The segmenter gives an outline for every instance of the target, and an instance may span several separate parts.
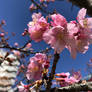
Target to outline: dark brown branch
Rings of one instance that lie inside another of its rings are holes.
[[[92,0],[68,0],[74,5],[76,5],[81,8],[86,8],[87,10],[88,15],[92,16]]]
[[[92,82],[86,82],[85,84],[81,83],[77,83],[66,87],[56,88],[54,88],[50,89],[50,92],[74,92],[87,91],[92,91]],[[47,92],[45,90],[43,91],[39,91],[42,92]]]
[[[55,53],[54,56],[53,64],[52,67],[51,72],[49,76],[49,78],[47,82],[47,85],[46,92],[50,92],[51,87],[53,78],[54,78],[55,71],[56,69],[56,65],[59,59],[59,54]]]
[[[12,50],[16,50],[22,52],[26,54],[27,53],[32,54],[41,53],[45,53],[50,52],[48,51],[52,49],[51,48],[47,48],[44,50],[37,52],[32,51],[34,50],[30,51],[32,50],[26,50],[19,48],[12,47],[7,45],[3,46],[0,46],[0,48],[4,48]]]

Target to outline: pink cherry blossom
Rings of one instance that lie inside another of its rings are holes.
[[[49,27],[49,25],[44,17],[43,16],[42,18],[40,13],[38,14],[33,14],[32,19],[33,17],[33,21],[31,22],[29,22],[28,27],[29,27],[28,31],[30,35],[30,38],[33,40],[35,40],[35,42],[38,42],[42,40],[43,38],[42,39],[43,34]]]
[[[67,73],[60,73],[56,74],[56,76],[60,77],[55,79],[59,82],[59,83],[61,87],[68,86],[68,85],[73,84],[80,81],[81,77],[80,78],[80,73],[78,72],[74,72],[73,77],[72,75],[71,77],[69,72]],[[75,77],[75,75],[76,75],[76,76]]]
[[[35,5],[32,3],[29,8],[30,10],[31,11],[35,9],[36,9]]]
[[[27,74],[26,75],[28,80],[33,80],[31,79],[38,80],[41,78],[42,70],[42,65],[37,62],[38,61],[34,61],[34,58],[31,58],[30,64],[28,66]]]
[[[65,48],[66,42],[65,41],[66,33],[63,28],[64,27],[58,26],[54,27],[53,27],[49,30],[44,33],[43,38],[46,42],[46,43],[50,44],[53,49],[59,53]]]
[[[79,21],[80,26],[86,28],[84,27],[91,28],[92,30],[92,18],[85,18],[87,10],[84,8],[82,8],[78,13],[77,18],[78,23]]]
[[[59,14],[55,14],[51,16],[51,17],[53,21],[52,20],[51,24],[53,27],[48,30],[43,34],[43,38],[46,43],[51,45],[51,46],[57,53],[61,53],[65,47],[66,48],[70,51],[72,57],[75,58],[76,56],[76,41],[74,40],[76,40],[74,36],[75,35],[73,34],[78,32],[78,29],[75,22],[73,24],[73,20],[71,23],[67,23],[66,19],[61,15]]]
[[[72,58],[73,57],[76,57],[76,53],[78,52],[85,53],[88,49],[90,44],[92,44],[92,21],[91,23],[92,19],[92,18],[85,18],[86,14],[86,10],[87,9],[83,8],[79,11],[77,18],[78,23],[75,21],[71,21],[71,22],[67,24],[67,29],[70,35],[72,35],[75,40],[75,45],[73,47],[75,48],[70,48],[68,45],[67,47],[71,53]]]
[[[77,47],[77,51],[80,52],[85,53],[88,49],[90,44],[92,44],[92,24],[91,20],[92,22],[92,18],[85,18],[86,14],[86,10],[87,9],[83,8],[79,11],[77,18],[77,19],[79,23],[79,32],[77,36],[77,42],[76,40]]]
[[[29,43],[25,46],[28,48],[32,47],[32,45],[33,44]]]
[[[41,13],[34,13],[32,16],[33,22],[38,20],[42,17]]]
[[[70,74],[69,72],[65,73],[60,73],[56,74],[56,76],[60,77],[55,79],[59,82],[59,83],[61,87],[68,86],[68,83],[65,81],[69,78]]]
[[[64,80],[69,84],[67,85],[73,84],[79,82],[79,80],[78,80],[74,77],[71,76],[71,77]]]
[[[82,76],[80,71],[75,72],[74,70],[72,73],[72,76],[78,80],[79,80],[83,77]]]
[[[85,53],[88,49],[90,44],[92,44],[92,31],[87,29],[83,29],[82,31],[80,28],[80,33],[79,33],[76,41],[77,47],[77,51],[80,52]]]
[[[67,23],[67,29],[70,35],[76,35],[79,31],[79,27],[77,26],[77,22],[75,21],[69,21],[71,22]]]
[[[70,73],[69,72],[65,73],[64,72],[62,73],[57,73],[56,76],[64,78],[68,78],[70,75]]]
[[[70,21],[70,23],[67,23],[67,30],[71,39],[71,40],[68,39],[69,42],[67,43],[71,44],[67,46],[67,47],[70,52],[72,57],[75,58],[76,58],[77,50],[76,39],[76,35],[77,35],[79,31],[79,27],[77,26],[77,22],[75,21]]]
[[[51,23],[52,26],[60,26],[65,27],[67,24],[67,22],[65,18],[63,18],[65,17],[59,14],[54,14],[52,15],[51,16],[51,17],[53,21]]]
[[[71,84],[72,84],[76,83],[80,81],[82,77],[80,71],[76,71],[78,72],[72,72],[72,77],[71,75],[68,79],[67,77],[65,81],[70,85]]]
[[[46,63],[47,65],[48,60],[46,55],[45,54],[37,53],[36,54],[34,57],[30,58],[30,62],[28,66],[27,74],[26,75],[28,80],[33,80],[31,79],[38,80],[42,77],[42,72],[45,67]],[[48,62],[48,64],[49,64],[49,63]]]
[[[19,45],[16,41],[14,44],[17,48]]]
[[[79,21],[84,19],[86,15],[86,11],[88,11],[84,8],[82,8],[78,13],[77,17],[78,23]]]
[[[51,45],[51,46],[57,53],[61,53],[62,52],[64,48],[68,48],[71,52],[75,52],[71,54],[74,59],[76,57],[76,54],[75,56],[76,52],[74,48],[75,48],[75,43],[74,45],[75,41],[75,40],[72,35],[68,34],[70,33],[66,31],[68,30],[66,30],[61,26],[55,26],[57,27],[52,27],[51,29],[47,31],[43,34],[43,38],[46,43]]]
[[[0,33],[0,37],[4,37],[6,35],[4,33]]]

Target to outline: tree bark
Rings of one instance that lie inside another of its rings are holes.
[[[92,16],[92,0],[69,0],[72,4],[77,6],[81,8],[86,8],[87,10],[87,14],[90,16]]]

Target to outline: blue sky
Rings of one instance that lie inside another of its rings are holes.
[[[12,44],[15,42],[18,42],[20,46],[24,44],[29,37],[24,38],[24,37],[21,36],[21,34],[27,26],[28,23],[31,19],[31,13],[29,12],[30,0],[0,0],[0,22],[3,18],[6,22],[6,26],[4,27],[5,31],[9,32],[10,37],[11,36],[11,32],[15,32],[16,34],[16,36],[15,37],[11,37],[9,43]],[[85,70],[86,66],[86,64],[92,56],[92,47],[91,45],[87,53],[85,54],[77,54],[77,57],[74,61],[70,55],[69,51],[66,48],[60,55],[61,57],[58,64],[57,63],[57,68],[56,72],[66,72],[71,71],[72,68],[76,70],[77,70],[81,69],[82,75],[85,76],[86,74]],[[68,21],[73,20],[76,18],[79,8],[75,6],[74,6],[72,10],[71,11],[72,4],[68,2],[65,0],[61,2],[56,2],[54,5],[50,4],[52,5],[48,8],[51,10],[55,8],[56,8],[58,12],[62,14]],[[33,47],[37,50],[39,50],[41,48],[45,48],[46,46],[42,41],[40,44],[39,42],[39,46],[38,48],[38,44],[33,44]]]

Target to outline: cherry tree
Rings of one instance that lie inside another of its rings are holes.
[[[9,38],[7,38],[7,32],[4,31],[3,26],[5,25],[5,21],[3,20],[1,21],[0,28],[1,33],[0,34],[0,47],[1,49],[0,54],[1,52],[0,59],[0,74],[1,72],[0,76],[0,85],[2,85],[5,87],[0,88],[0,91],[3,92],[52,92],[77,92],[84,91],[91,92],[92,90],[92,76],[87,80],[82,78],[82,75],[80,71],[72,71],[72,73],[71,74],[68,70],[67,72],[55,73],[56,67],[57,64],[60,58],[60,54],[62,53],[65,48],[70,52],[72,58],[75,59],[78,52],[79,53],[85,54],[88,50],[89,47],[92,43],[92,17],[86,17],[87,9],[83,7],[79,11],[76,19],[71,21],[67,21],[67,19],[55,9],[53,11],[47,10],[48,8],[49,3],[53,2],[54,4],[56,0],[42,0],[34,1],[36,0],[31,0],[31,4],[29,8],[29,9],[32,14],[32,20],[27,24],[28,28],[23,31],[22,36],[24,37],[28,35],[29,39],[21,48],[17,42],[14,43],[14,46],[11,46],[8,42]],[[47,48],[43,49],[44,50],[36,51],[32,46],[32,42],[33,40],[36,44],[42,41],[43,41],[48,45]],[[92,65],[87,63],[88,67]],[[42,16],[45,12],[46,16]],[[53,50],[53,54],[49,53]],[[52,87],[55,83],[56,87]],[[12,35],[16,35],[13,32]],[[26,58],[28,58],[28,63]],[[51,61],[53,62],[51,66]],[[15,79],[16,75],[17,77],[15,81]],[[73,0],[68,0],[71,1]],[[2,82],[4,81],[5,83]]]

